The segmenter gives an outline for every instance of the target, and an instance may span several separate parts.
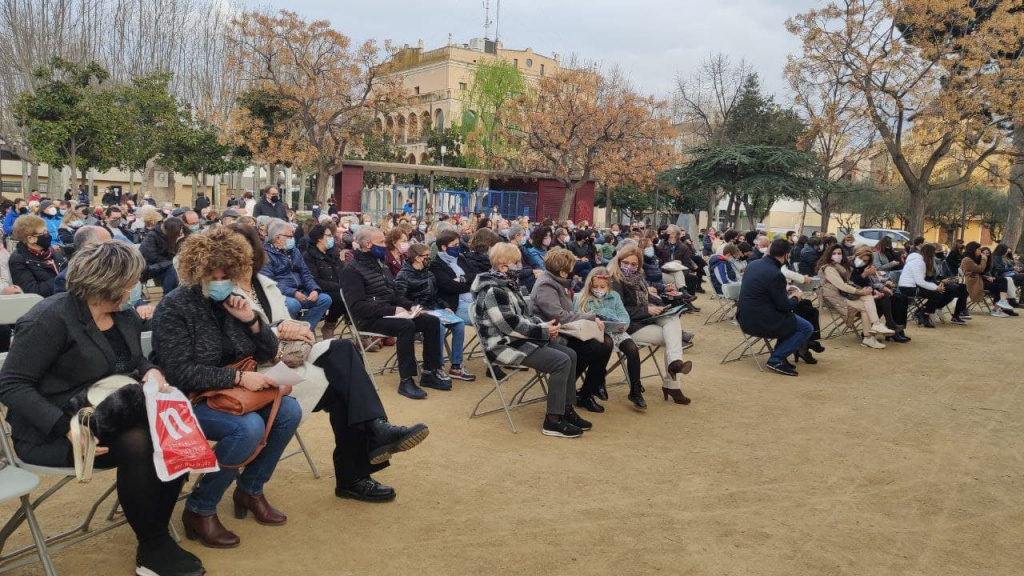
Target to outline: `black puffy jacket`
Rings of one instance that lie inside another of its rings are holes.
[[[21,288],[24,293],[37,294],[45,298],[54,294],[54,279],[66,265],[66,260],[63,254],[57,251],[51,251],[52,257],[48,260],[44,259],[30,251],[25,243],[19,242],[14,253],[9,257],[9,268],[13,284]]]
[[[322,252],[314,245],[307,248],[303,254],[307,267],[322,291],[334,293],[341,289],[341,275],[344,265],[336,249],[330,249],[326,253]]]
[[[396,279],[396,290],[399,295],[428,310],[451,308],[449,304],[439,298],[435,277],[428,269],[416,270],[409,261],[405,262]]]
[[[397,293],[394,279],[386,266],[369,253],[361,251],[355,251],[353,260],[344,266],[341,275],[341,290],[358,326],[364,325],[367,321],[376,320],[394,314],[396,307],[410,308],[415,304]]]

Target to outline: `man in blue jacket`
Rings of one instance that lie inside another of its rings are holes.
[[[769,256],[748,264],[742,280],[736,318],[745,334],[757,337],[778,339],[766,367],[775,372],[790,376],[798,376],[795,367],[788,362],[787,358],[803,347],[814,330],[810,322],[794,314],[793,310],[802,296],[790,297],[787,293],[787,282],[781,271],[790,255],[790,246],[787,240],[782,238],[774,240],[769,249]]]
[[[292,225],[282,220],[275,219],[270,222],[264,248],[267,254],[267,261],[260,273],[275,281],[285,298],[287,307],[292,318],[297,319],[303,309],[307,310],[305,320],[309,322],[311,330],[315,330],[332,303],[331,297],[321,291],[308,268],[302,255],[295,246],[294,234]]]
[[[13,225],[18,216],[28,212],[26,200],[20,198],[15,200],[12,208],[7,213],[4,218],[3,227],[5,235],[11,236],[13,232]]]

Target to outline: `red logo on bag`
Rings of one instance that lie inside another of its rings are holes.
[[[157,399],[156,404],[157,417],[155,425],[163,460],[169,475],[173,476],[184,470],[216,467],[216,458],[193,416],[188,403],[183,401],[165,400]]]

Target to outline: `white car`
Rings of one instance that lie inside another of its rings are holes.
[[[884,237],[891,238],[893,245],[898,246],[910,241],[909,233],[905,231],[890,229],[856,229],[853,234],[856,246],[863,245],[873,247]]]

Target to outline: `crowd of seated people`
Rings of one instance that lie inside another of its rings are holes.
[[[334,337],[341,322],[395,339],[399,395],[422,400],[428,390],[452,390],[452,380],[476,380],[465,360],[466,327],[473,324],[496,379],[510,365],[545,373],[547,404],[540,430],[546,436],[576,438],[594,427],[576,409],[601,415],[609,402],[608,369],[617,353],[626,369],[629,406],[646,410],[640,352],[645,345],[663,349],[662,399],[682,406],[692,403],[681,386],[694,365],[683,356],[696,337],[682,327],[709,275],[715,294],[738,292],[736,321],[746,336],[776,340],[766,366],[775,373],[796,376],[796,363],[817,364],[812,352],[821,353],[819,310],[807,290],[820,280],[819,299],[851,325],[858,314],[865,347],[884,348],[878,337],[905,343],[909,306],[922,299],[914,317],[927,328],[938,310],[950,307],[954,325],[970,319],[967,304],[992,296],[994,316],[1014,315],[1024,272],[1009,247],[969,244],[944,257],[922,240],[898,249],[886,238],[873,248],[852,246],[853,238],[788,233],[772,241],[766,232],[710,231],[695,240],[674,224],[651,230],[642,222],[600,230],[587,223],[503,219],[500,213],[456,218],[441,214],[392,214],[375,226],[373,216],[323,213],[299,225],[272,186],[250,210],[239,201],[222,214],[209,204],[193,208],[109,206],[99,212],[64,202],[7,205],[14,254],[0,250],[0,289],[4,294],[35,293],[47,298],[17,323],[10,353],[0,373],[0,399],[7,408],[16,451],[26,462],[67,467],[72,457],[71,428],[79,425],[73,410],[91,383],[110,374],[149,376],[189,394],[240,387],[257,392],[277,386],[263,371],[276,359],[283,341],[301,341],[311,345],[307,360],[295,369],[307,382],[282,401],[263,447],[255,454],[270,420],[266,409],[239,416],[221,412],[199,399],[193,409],[223,469],[201,477],[185,501],[181,517],[186,537],[213,549],[240,546],[241,537],[217,515],[218,505],[234,483],[230,504],[237,521],[252,515],[263,526],[285,525],[288,517],[272,504],[275,468],[305,415],[326,410],[334,437],[335,495],[370,502],[392,501],[396,491],[373,478],[397,453],[414,447],[430,433],[425,425],[392,426],[365,365],[362,345]],[[118,497],[138,541],[137,567],[162,576],[203,574],[202,562],[170,539],[167,527],[183,482],[162,482],[156,477],[146,419],[100,439],[97,467],[116,468]],[[146,284],[166,287],[155,308],[142,294]],[[152,331],[153,354],[141,355],[141,332]],[[260,367],[253,372],[240,368],[249,358]]]

